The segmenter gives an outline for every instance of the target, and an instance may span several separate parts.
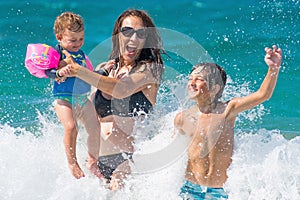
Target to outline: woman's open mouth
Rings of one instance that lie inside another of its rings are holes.
[[[127,53],[128,51],[128,55],[132,55],[130,56],[135,55],[136,55],[137,49],[137,47],[135,46],[127,45],[126,48]]]

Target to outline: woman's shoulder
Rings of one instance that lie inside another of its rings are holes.
[[[139,62],[134,68],[133,72],[138,72],[153,71],[151,70],[156,69],[162,67],[163,67],[163,65],[155,62],[142,61],[144,62]]]
[[[161,81],[163,72],[164,70],[164,65],[162,63],[152,62],[139,62],[139,63],[136,67],[135,72],[138,72],[150,75],[159,83]]]

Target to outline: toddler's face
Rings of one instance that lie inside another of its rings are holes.
[[[67,50],[71,52],[75,52],[79,51],[82,46],[83,46],[84,42],[84,30],[80,32],[73,32],[69,30],[65,30],[64,33],[56,35],[57,39],[60,43],[61,46]]]

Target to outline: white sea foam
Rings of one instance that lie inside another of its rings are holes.
[[[154,115],[149,117],[144,123],[139,123],[135,130],[136,144],[136,150],[135,163],[131,165],[133,171],[126,181],[125,187],[120,191],[113,193],[109,192],[97,178],[90,174],[84,166],[87,154],[86,141],[86,131],[80,127],[77,148],[78,160],[87,177],[78,180],[72,177],[68,167],[63,145],[63,129],[51,112],[42,114],[37,110],[38,129],[34,131],[27,131],[21,128],[14,128],[8,125],[0,125],[0,200],[15,200],[19,199],[26,200],[98,200],[151,200],[156,199],[175,200],[179,199],[178,194],[183,183],[187,157],[186,152],[187,141],[184,136],[174,135],[173,126],[173,120],[176,113],[189,105],[182,87],[180,79],[175,83],[164,83],[171,91],[162,91],[158,96],[158,102]],[[279,130],[271,130],[261,129],[257,131],[242,131],[237,129],[232,163],[228,171],[228,178],[225,187],[229,194],[229,199],[235,200],[252,199],[258,200],[267,199],[300,199],[300,173],[298,169],[300,165],[300,136],[287,140]],[[230,81],[223,97],[228,99],[238,95],[242,96],[250,93],[246,83],[238,88]],[[240,114],[237,121],[247,121],[259,118],[264,115],[266,110],[262,105],[250,111]],[[175,104],[168,104],[164,102],[178,102]]]
[[[179,199],[177,195],[184,180],[184,173],[186,161],[186,157],[184,153],[174,157],[167,163],[162,164],[154,170],[141,173],[133,173],[126,182],[125,188],[114,194],[110,194],[100,182],[83,167],[86,177],[79,180],[74,179],[70,174],[63,149],[63,131],[61,126],[44,118],[41,114],[40,119],[42,125],[41,131],[43,135],[36,137],[30,132],[5,125],[0,126],[1,133],[0,148],[0,200],[14,200],[18,199],[27,200],[37,199],[50,200],[87,199],[91,200],[112,199],[136,199],[141,200],[166,199],[174,200]],[[249,132],[241,132],[236,135],[233,161],[228,171],[228,180],[225,187],[229,194],[230,199],[300,199],[300,136],[290,140],[286,140],[279,131],[270,131],[262,129],[255,133]],[[140,143],[139,153],[157,152],[175,140],[170,129],[173,122],[172,113],[164,118],[165,129],[161,129],[155,136]],[[86,158],[85,132],[81,128],[78,143],[78,155],[79,163],[83,166]],[[15,132],[22,133],[17,137]]]
[[[229,177],[226,184],[226,187],[229,191],[230,195],[230,199],[236,200],[245,199],[270,199],[293,200],[300,199],[300,174],[299,170],[300,162],[300,136],[296,137],[290,140],[286,140],[279,131],[268,131],[263,129],[254,134],[246,133],[237,137],[236,138],[236,145],[232,163],[228,173]]]

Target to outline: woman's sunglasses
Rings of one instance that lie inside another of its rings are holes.
[[[147,31],[143,28],[139,29],[136,30],[131,27],[122,27],[121,30],[121,34],[122,32],[123,36],[127,37],[131,37],[135,32],[137,36],[137,37],[141,39],[145,39],[147,35],[146,32]]]

